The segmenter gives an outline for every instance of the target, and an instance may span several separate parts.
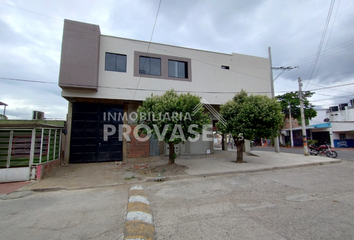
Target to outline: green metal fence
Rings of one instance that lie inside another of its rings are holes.
[[[61,129],[51,128],[36,128],[32,129],[0,129],[0,168],[19,167],[26,167],[55,160],[60,158],[61,140]]]

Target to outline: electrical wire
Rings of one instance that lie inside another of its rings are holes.
[[[19,9],[23,11],[25,11],[35,14],[45,17],[50,18],[55,20],[60,21],[62,22],[63,20],[43,14],[29,10],[15,6],[13,6],[13,5],[2,2],[0,2],[0,4],[6,5],[13,8]]]
[[[312,67],[309,79],[311,80],[315,69],[320,55],[321,54],[321,50],[324,42],[327,31],[331,16],[333,8],[335,1],[336,0],[332,0],[330,6],[327,17],[325,25],[321,38],[319,46],[317,51],[317,55],[314,63]],[[305,89],[306,89],[309,83],[309,81],[305,87]]]
[[[146,55],[147,55],[150,49],[150,47],[152,40],[156,24],[159,13],[160,8],[162,0],[160,0],[159,3],[155,19],[151,35],[147,50]],[[141,77],[142,74],[140,74],[136,89],[133,95],[132,99],[134,99],[135,96],[140,83]],[[144,67],[146,60],[146,58],[145,58],[143,66]]]
[[[160,92],[164,92],[167,90],[165,89],[154,89],[138,88],[140,89],[125,87],[116,87],[108,86],[98,85],[99,88],[114,89],[125,90],[129,90],[133,91],[137,90],[141,91]],[[196,93],[201,93],[220,94],[233,94],[238,93],[240,92],[230,91],[221,92],[219,91],[187,91],[175,90],[175,92]],[[53,84],[57,84],[58,83],[41,81],[12,78],[8,78],[0,77],[0,79],[13,81],[17,81],[33,83]],[[87,87],[92,87],[91,85],[79,84],[65,84],[69,86],[72,85],[74,88],[74,86]],[[265,94],[270,93],[272,92],[262,91],[257,91],[248,93],[256,93]],[[281,92],[288,92],[286,91],[278,91]]]
[[[340,1],[340,0],[338,2],[338,4],[335,14],[334,18],[332,22],[332,26],[328,37],[327,40],[327,41],[324,51],[326,50],[329,43],[329,41],[331,38],[332,32],[336,18],[338,12]],[[324,58],[321,58],[321,60],[317,69],[316,74],[315,72],[315,77],[316,77],[320,69]]]

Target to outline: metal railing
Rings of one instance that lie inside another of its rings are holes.
[[[26,167],[52,161],[60,158],[61,150],[61,129],[57,128],[36,128],[32,129],[0,129],[0,168],[21,167]]]

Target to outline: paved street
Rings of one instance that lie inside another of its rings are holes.
[[[152,206],[154,217],[157,239],[297,239],[354,239],[353,223],[354,215],[354,162],[344,162],[339,164],[256,173],[238,174],[216,177],[210,177],[153,184],[145,189]]]
[[[344,163],[251,173],[243,173],[204,177],[194,177],[186,179],[162,182],[152,182],[140,183],[144,189],[151,206],[157,239],[304,239],[354,239],[353,221],[354,217],[354,162],[344,161]],[[25,197],[16,199],[0,200],[0,215],[1,221],[0,234],[2,239],[39,239],[123,239],[123,227],[127,208],[128,192],[131,185],[126,184],[111,187],[80,190],[69,190],[50,192],[35,192]]]
[[[100,188],[84,190],[45,192],[36,192],[23,198],[8,200],[0,200],[0,217],[1,219],[0,232],[1,239],[12,240],[18,240],[22,239],[31,240],[63,239],[67,240],[86,239],[123,239],[123,232],[129,188],[126,185],[115,188]]]
[[[338,148],[334,150],[338,153],[338,158],[342,160],[353,161],[354,163],[354,149],[352,148],[346,148],[338,149]],[[303,148],[301,147],[299,147],[294,148],[280,148],[280,152],[288,153],[303,154],[304,152]],[[276,148],[272,147],[253,147],[253,151],[269,151],[274,152]]]

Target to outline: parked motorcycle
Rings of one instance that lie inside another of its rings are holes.
[[[309,148],[310,154],[313,155],[326,155],[328,157],[332,158],[336,158],[338,155],[336,151],[332,150],[331,150],[330,146],[326,143],[325,144],[318,146],[314,145],[310,145]]]

